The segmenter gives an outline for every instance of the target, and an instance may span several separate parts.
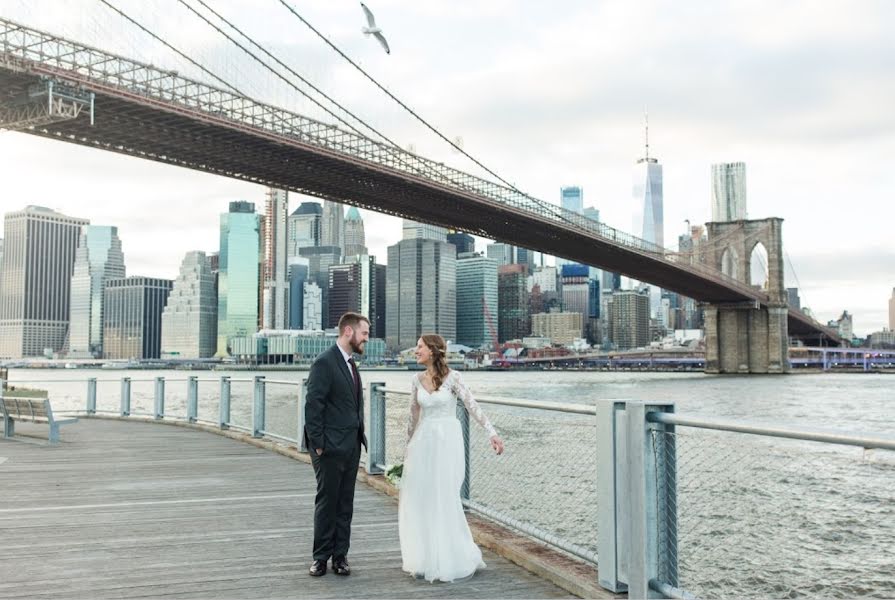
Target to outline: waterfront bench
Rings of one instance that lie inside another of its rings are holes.
[[[34,398],[7,396],[0,393],[0,415],[3,419],[4,437],[11,438],[14,434],[14,427],[15,421],[25,421],[37,423],[47,423],[49,427],[49,443],[54,444],[59,442],[59,426],[76,422],[78,418],[55,419],[52,413],[49,399],[43,398]]]

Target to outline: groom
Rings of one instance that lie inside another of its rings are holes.
[[[363,354],[365,344],[369,338],[370,322],[364,315],[348,312],[341,317],[338,326],[339,336],[334,346],[317,357],[311,368],[307,384],[304,439],[311,457],[317,483],[314,524],[313,562],[309,570],[311,576],[325,576],[328,560],[332,556],[332,568],[337,575],[350,576],[350,568],[346,558],[349,547],[355,485],[359,463],[361,445],[368,447],[364,432],[363,388],[352,353]]]

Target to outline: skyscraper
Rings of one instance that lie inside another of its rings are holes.
[[[561,187],[561,206],[565,209],[580,214],[585,215],[583,201],[583,189],[578,186]],[[555,257],[555,267],[560,268],[566,264],[572,262],[561,257]]]
[[[891,298],[889,300],[889,328],[891,331],[895,331],[895,288],[894,286]]]
[[[111,279],[107,281],[104,294],[105,311],[103,325],[103,357],[113,359],[137,359],[160,358],[161,346],[161,322],[162,314],[173,285],[172,280],[133,276],[128,278]]]
[[[646,126],[645,149],[645,155],[637,161],[634,171],[633,196],[634,203],[633,224],[633,233],[648,243],[648,247],[664,248],[663,183],[662,167],[655,158],[649,157],[648,120]],[[650,314],[653,318],[657,313],[661,300],[661,289],[657,286],[650,286]]]
[[[258,314],[260,219],[253,203],[239,201],[230,203],[229,212],[221,215],[219,269],[217,345],[216,355],[222,357],[229,355],[228,340],[232,337],[251,335],[257,331]]]
[[[322,318],[322,289],[314,282],[309,280],[304,283],[303,306],[303,329],[308,330],[319,330],[323,329]]]
[[[596,223],[600,223],[600,211],[594,207],[588,207],[584,209],[583,214],[586,218]],[[589,266],[590,278],[594,280],[601,281],[603,277],[603,271],[597,267]]]
[[[530,288],[537,284],[542,292],[558,292],[558,281],[559,271],[557,267],[539,267],[532,272],[529,277],[530,281]]]
[[[436,225],[414,221],[409,219],[403,219],[403,223],[402,228],[403,232],[402,239],[428,239],[443,242],[447,242],[447,229],[443,227]]]
[[[712,222],[723,222],[747,219],[746,200],[746,168],[744,162],[713,164],[711,168],[712,178]]]
[[[304,285],[308,281],[309,267],[309,260],[305,257],[296,256],[290,259],[289,272],[289,329],[298,330],[304,329],[304,323],[303,319],[304,309]]]
[[[552,312],[533,314],[531,318],[532,322],[532,335],[549,338],[553,343],[562,345],[571,344],[575,339],[580,337],[580,332],[584,326],[581,313],[563,312]]]
[[[321,229],[323,213],[321,205],[315,202],[302,202],[290,216],[288,220],[288,234],[289,242],[288,259],[300,255],[300,248],[321,246]]]
[[[320,245],[337,247],[343,249],[345,239],[344,236],[345,228],[344,205],[330,200],[325,200],[323,204],[323,210],[321,224],[321,240]]]
[[[800,301],[799,290],[797,287],[790,287],[786,288],[787,298],[787,302],[790,308],[797,310],[801,310],[801,305]]]
[[[337,324],[344,312],[354,312],[366,315],[370,322],[370,337],[384,338],[386,318],[386,266],[377,264],[374,257],[360,255],[353,258],[350,263],[329,266],[329,323]]]
[[[581,187],[577,186],[561,187],[561,202],[562,208],[575,212],[582,215],[584,210],[583,201],[583,191]]]
[[[486,251],[487,257],[497,262],[498,266],[502,266],[512,264],[515,262],[515,248],[510,244],[495,242],[486,246]]]
[[[498,334],[500,342],[517,339],[527,336],[531,331],[529,296],[527,286],[527,268],[523,265],[514,264],[501,266],[498,269]]]
[[[447,242],[453,244],[457,249],[457,254],[470,253],[475,251],[475,240],[473,236],[467,233],[461,232],[454,230],[450,230],[447,235]]]
[[[64,215],[44,207],[29,206],[22,210],[5,214],[5,235],[3,260],[0,274],[0,358],[16,358],[41,355],[47,348],[57,352],[62,348],[68,331],[70,312],[70,287],[76,251],[81,229],[89,221]]]
[[[663,182],[662,167],[655,158],[649,157],[648,126],[647,131],[644,157],[637,160],[634,171],[633,195],[634,205],[633,234],[650,243],[660,247],[664,247],[663,194]]]
[[[557,311],[562,309],[562,299],[560,291],[560,284],[559,269],[554,266],[548,267],[537,267],[527,280],[531,297],[530,306],[530,314],[534,315],[543,312]]]
[[[344,257],[367,255],[368,251],[365,245],[365,234],[364,223],[357,207],[350,207],[346,215],[345,228]]]
[[[287,239],[288,196],[286,191],[269,188],[266,194],[266,209],[263,224],[263,275],[261,327],[265,329],[285,329],[288,318],[287,289],[287,258],[288,252]]]
[[[329,267],[336,264],[340,264],[342,258],[340,246],[318,246],[302,248],[300,252],[302,257],[308,259],[308,281],[313,282],[320,288],[320,297],[321,307],[320,316],[321,328],[336,327],[337,323],[329,323]]]
[[[474,348],[490,347],[493,341],[491,329],[493,325],[496,335],[498,308],[498,289],[497,262],[480,254],[464,253],[458,256],[456,268],[457,289],[456,298],[457,342]]]
[[[597,208],[593,207],[584,208],[582,214],[587,218],[595,222],[600,222],[600,212]]]
[[[526,248],[516,247],[516,258],[513,264],[518,264],[526,266],[528,274],[532,273],[535,267],[539,265],[536,264],[536,255],[535,251]]]
[[[649,296],[645,291],[625,290],[617,290],[612,293],[612,298],[609,304],[609,339],[620,350],[647,346],[650,340],[649,321]]]
[[[851,340],[853,337],[853,316],[846,311],[843,312],[839,319],[828,322],[828,325],[837,329],[840,336],[847,340]]]
[[[125,277],[126,273],[121,241],[118,236],[117,227],[87,225],[82,228],[76,253],[71,284],[70,317],[68,356],[72,358],[102,357],[104,289],[106,280]]]
[[[580,313],[582,317],[582,329],[579,333],[579,337],[584,337],[584,328],[592,311],[592,305],[590,301],[589,266],[572,263],[567,263],[562,266],[562,293],[564,312]]]
[[[179,275],[175,281],[162,315],[161,356],[172,358],[204,358],[213,356],[216,350],[217,332],[217,300],[214,287],[215,276],[212,272],[209,258],[202,251],[192,251],[187,253],[181,264]]]
[[[456,248],[447,242],[417,237],[403,240],[388,248],[386,299],[388,308],[386,318],[386,333],[387,347],[392,351],[399,351],[414,346],[422,333],[437,333],[449,341],[456,341]]]

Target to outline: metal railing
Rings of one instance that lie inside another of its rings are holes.
[[[895,547],[895,437],[786,427],[675,414],[673,402],[603,401],[594,406],[479,397],[479,403],[506,442],[506,453],[495,456],[483,429],[471,421],[462,402],[457,407],[466,458],[466,478],[460,491],[462,503],[469,509],[599,566],[599,584],[613,592],[627,591],[631,597],[704,597],[885,596],[895,588],[891,562]],[[226,377],[208,378],[190,376],[183,378],[135,378],[78,380],[85,395],[66,398],[85,407],[73,412],[198,423],[293,444],[302,450],[305,381]],[[367,391],[369,454],[361,458],[367,473],[380,474],[390,465],[402,462],[407,439],[409,392],[373,382]],[[59,399],[52,386],[68,381],[37,381],[50,389],[51,403]]]
[[[895,438],[841,431],[807,430],[678,415],[654,414],[647,419],[666,428],[652,432],[654,452],[675,450],[674,476],[677,486],[676,500],[658,508],[676,523],[675,540],[659,539],[659,553],[677,553],[672,559],[659,564],[677,564],[677,574],[659,573],[659,580],[680,582],[680,586],[703,597],[726,596],[734,589],[739,597],[793,597],[811,592],[826,597],[863,597],[895,592],[895,576],[890,558],[895,555],[895,511]],[[852,555],[847,569],[841,563],[845,554]],[[881,587],[886,571],[890,572],[888,584]]]
[[[66,406],[57,412],[66,414],[101,415],[149,418],[155,420],[184,421],[244,432],[258,438],[265,437],[299,445],[303,426],[296,409],[301,403],[303,381],[272,380],[259,375],[250,378],[189,376],[179,378],[156,377],[152,378],[89,378],[85,380],[17,380],[15,384],[37,384],[51,389],[51,402],[55,396],[55,385],[76,383],[86,386],[81,409],[71,409],[71,395],[65,394],[63,401]],[[237,402],[233,403],[235,387]]]
[[[667,597],[793,597],[800,596],[845,597],[884,596],[895,588],[889,557],[895,554],[895,454],[895,437],[836,431],[810,430],[674,414],[674,404],[618,402],[598,406],[601,431],[599,452],[600,522],[600,583],[612,591],[628,591],[632,598],[658,594]]]
[[[492,398],[477,398],[492,423],[507,441],[506,451],[501,457],[494,454],[484,429],[470,420],[466,407],[458,400],[457,415],[460,422],[466,459],[466,476],[460,492],[464,506],[491,519],[563,550],[594,565],[597,561],[597,527],[596,466],[592,455],[581,457],[579,450],[582,445],[593,447],[596,443],[595,410],[592,406]],[[410,395],[408,391],[385,388],[384,384],[374,382],[370,389],[370,457],[367,463],[368,473],[383,473],[389,466],[402,463],[407,440]]]

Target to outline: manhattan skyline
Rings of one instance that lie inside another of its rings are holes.
[[[749,218],[783,217],[784,247],[796,269],[793,277],[787,260],[787,286],[799,287],[802,301],[823,324],[848,309],[861,336],[887,326],[887,304],[895,277],[895,244],[891,241],[895,210],[889,200],[895,177],[886,160],[895,151],[895,91],[890,78],[895,47],[884,26],[895,17],[895,9],[885,4],[863,4],[844,12],[834,3],[753,4],[746,8],[723,4],[690,8],[670,4],[568,3],[560,15],[543,6],[499,2],[483,7],[435,2],[420,6],[394,0],[371,7],[389,23],[392,56],[379,55],[356,33],[355,3],[308,5],[303,14],[399,96],[451,137],[462,137],[465,149],[526,192],[558,205],[560,187],[578,185],[606,223],[628,232],[631,220],[631,173],[642,150],[642,112],[650,112],[650,150],[664,165],[665,240],[675,240],[685,229],[684,219],[696,224],[711,219],[711,163],[744,162],[748,166]],[[261,205],[266,188],[16,133],[1,132],[0,159],[4,165],[0,211],[7,213],[38,203],[98,225],[118,226],[129,274],[173,279],[188,250],[217,251],[217,220],[230,201],[244,200]],[[405,146],[414,145],[419,153],[469,170],[457,154],[411,127],[392,105],[376,99],[320,42],[271,7],[253,11],[224,1],[220,9],[302,72]],[[28,15],[23,3],[3,0],[0,14],[143,60],[112,35],[106,44],[90,39],[77,3],[52,15]],[[386,247],[401,239],[401,221],[362,210],[370,253],[385,263]],[[204,55],[221,45],[207,32],[194,43],[205,45]],[[462,49],[449,39],[453,29],[466,30]],[[290,212],[305,198],[290,193]],[[184,19],[186,33],[205,24]]]

